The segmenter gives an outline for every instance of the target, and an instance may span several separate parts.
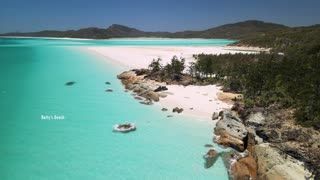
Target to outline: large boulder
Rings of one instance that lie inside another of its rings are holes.
[[[152,99],[152,100],[157,102],[157,100],[158,102],[160,98],[159,94],[151,90],[147,91],[145,95],[147,99],[148,98]]]
[[[136,86],[133,90],[133,92],[138,93],[140,93],[145,90],[139,86]]]
[[[248,132],[246,128],[242,122],[236,115],[232,114],[232,112],[226,110],[221,112],[218,114],[222,117],[216,124],[216,126],[214,130],[215,134],[220,136],[216,141],[218,144],[233,148],[239,151],[244,151],[246,147],[244,146],[246,146],[245,142],[248,134]]]
[[[224,130],[230,135],[234,137],[242,140],[243,138],[247,136],[248,132],[241,119],[232,113],[232,112],[226,110],[222,112],[224,113],[219,113],[222,115],[222,119],[219,120],[216,125],[215,130]]]
[[[219,137],[218,138],[214,140],[217,144],[222,145],[226,147],[231,147],[238,151],[242,151],[241,152],[245,150],[245,145],[243,140],[238,138],[236,138],[230,135],[227,131],[223,130],[215,130],[215,134],[219,135]]]
[[[125,86],[129,84],[132,84],[137,81],[137,77],[135,73],[131,71],[126,71],[118,75],[117,76],[118,79],[121,79],[121,81]]]

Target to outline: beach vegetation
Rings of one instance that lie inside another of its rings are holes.
[[[160,58],[156,58],[158,59],[153,59],[151,63],[148,67],[149,67],[149,71],[150,69],[152,73],[161,71],[162,67],[161,63],[162,59]]]
[[[276,50],[269,53],[243,54],[232,54],[210,55],[198,54],[196,58],[195,66],[200,74],[202,81],[212,82],[212,77],[208,78],[208,75],[214,74],[215,81],[224,86],[224,90],[244,94],[244,103],[247,108],[251,108],[255,106],[263,107],[290,108],[295,110],[295,117],[297,122],[306,126],[312,126],[317,129],[320,129],[320,41],[311,43],[291,43],[295,46],[289,46],[282,50],[285,54],[279,54]]]

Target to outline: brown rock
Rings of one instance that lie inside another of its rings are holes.
[[[260,144],[255,146],[255,154],[257,161],[258,170],[257,173],[259,178],[264,179],[271,180],[275,179],[284,180],[296,180],[305,179],[305,177],[310,177],[311,173],[306,169],[305,169],[304,165],[300,163],[295,159],[289,156],[284,156],[276,149],[272,147],[271,148],[269,144],[263,143],[265,144]]]
[[[231,173],[232,179],[237,180],[250,180],[250,172],[248,168],[245,164],[242,163],[237,161],[233,164],[232,165],[230,171],[231,169]]]
[[[224,130],[215,130],[215,134],[220,136],[219,138],[215,140],[216,143],[220,145],[222,145],[226,147],[231,147],[241,152],[245,150],[245,146],[243,141],[240,139],[234,137],[230,135]]]
[[[213,165],[216,161],[219,155],[219,153],[217,153],[214,149],[210,149],[204,157],[205,161],[206,161],[205,164],[205,168],[209,168],[213,166]]]
[[[133,90],[133,92],[137,93],[141,93],[144,89],[140,87],[135,87]]]
[[[136,74],[134,72],[130,71],[126,71],[118,75],[117,76],[118,79],[129,79],[136,76]]]
[[[157,100],[158,102],[160,97],[159,94],[151,90],[149,91],[147,91],[145,96],[148,98],[152,99],[152,100],[157,102]]]
[[[163,98],[167,97],[167,94],[163,93],[158,93],[161,98]]]
[[[174,112],[181,113],[183,110],[183,108],[180,108],[177,107],[173,108],[172,112]]]

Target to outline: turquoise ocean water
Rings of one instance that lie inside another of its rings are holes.
[[[167,118],[168,113],[162,112],[158,106],[146,106],[133,99],[130,93],[125,92],[116,75],[125,69],[110,63],[100,56],[84,50],[82,46],[151,46],[155,45],[196,46],[211,46],[224,45],[234,42],[229,40],[175,39],[124,39],[102,40],[78,40],[34,38],[0,38],[0,180],[46,180],[75,179],[79,180],[98,179],[205,179],[228,179],[227,172],[220,157],[212,168],[205,169],[202,156],[209,150],[203,146],[211,141],[213,124],[210,122],[179,116]],[[133,122],[137,124],[137,131],[127,134],[113,133],[112,125],[125,122]],[[42,119],[41,116],[55,116],[65,117],[60,120],[54,120]],[[67,81],[76,81],[73,86],[64,86]],[[108,88],[112,88],[115,92],[109,93],[103,92]],[[214,145],[216,150],[223,151],[220,147]],[[110,81],[112,85],[105,85],[106,81]]]

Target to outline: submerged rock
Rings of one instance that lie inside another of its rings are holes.
[[[71,81],[64,84],[67,86],[70,86],[75,84],[77,82]]]
[[[210,149],[207,153],[203,158],[205,159],[205,168],[209,168],[213,166],[217,159],[218,159],[219,153],[213,149]]]
[[[143,100],[143,98],[139,96],[138,96],[133,97],[137,100]]]
[[[205,144],[204,147],[213,147],[213,145],[211,144]]]
[[[152,101],[151,101],[145,100],[147,101],[141,101],[140,104],[148,105],[152,105],[153,104]]]
[[[113,92],[113,89],[109,88],[104,91],[106,92]]]
[[[105,82],[105,84],[110,85],[112,83],[108,82]]]
[[[163,111],[167,111],[169,109],[165,108],[160,109]]]

